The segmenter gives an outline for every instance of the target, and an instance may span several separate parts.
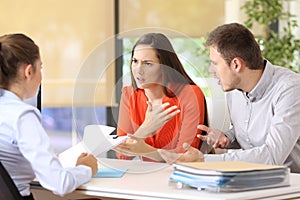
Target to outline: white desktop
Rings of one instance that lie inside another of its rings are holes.
[[[290,178],[290,186],[286,187],[281,187],[268,189],[239,192],[216,193],[199,190],[193,188],[185,187],[181,189],[178,189],[175,184],[170,184],[169,181],[170,176],[173,170],[173,166],[163,163],[157,163],[145,162],[137,160],[130,161],[113,159],[101,158],[99,161],[100,167],[107,168],[127,168],[128,170],[121,178],[92,178],[91,181],[81,186],[74,192],[64,197],[60,197],[56,196],[42,188],[37,181],[32,183],[32,191],[36,200],[48,199],[51,200],[72,199],[97,198],[104,200],[119,199],[154,200],[163,199],[167,199],[171,200],[180,199],[184,200],[188,199],[192,200],[211,199],[227,200],[256,199],[283,199],[300,197],[300,174],[295,174],[291,173]]]

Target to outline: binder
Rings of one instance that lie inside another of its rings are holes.
[[[242,191],[278,187],[289,186],[289,176],[290,170],[285,166],[273,165],[257,164],[255,163],[234,161],[232,162],[201,162],[183,163],[173,164],[174,170],[170,178],[170,183],[176,183],[177,188],[181,188],[185,185],[200,190],[205,190],[215,192],[225,192]]]

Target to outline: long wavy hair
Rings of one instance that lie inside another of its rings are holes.
[[[132,65],[132,60],[135,49],[138,45],[145,45],[149,46],[154,49],[159,60],[161,65],[162,75],[162,79],[163,91],[166,96],[170,97],[174,97],[178,95],[182,89],[186,84],[195,85],[194,81],[190,78],[184,69],[182,64],[179,59],[171,43],[168,38],[164,35],[160,33],[147,33],[139,38],[133,47],[131,54],[131,63]],[[138,88],[131,70],[131,76],[132,86],[137,90]]]

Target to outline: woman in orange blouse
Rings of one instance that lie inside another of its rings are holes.
[[[125,86],[122,91],[119,114],[118,127],[117,135],[121,136],[130,134],[132,138],[119,145],[116,149],[118,158],[123,159],[131,159],[133,155],[138,155],[158,161],[164,161],[155,150],[160,149],[165,149],[177,152],[184,152],[183,143],[187,143],[196,148],[200,147],[200,140],[196,137],[202,131],[197,128],[197,124],[204,124],[205,110],[205,98],[201,90],[186,73],[173,48],[169,40],[165,35],[158,33],[150,33],[142,36],[133,47],[131,59],[131,74],[132,86]]]

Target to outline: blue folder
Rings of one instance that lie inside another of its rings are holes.
[[[128,169],[126,168],[99,168],[98,172],[92,177],[95,178],[119,178],[123,176]]]

